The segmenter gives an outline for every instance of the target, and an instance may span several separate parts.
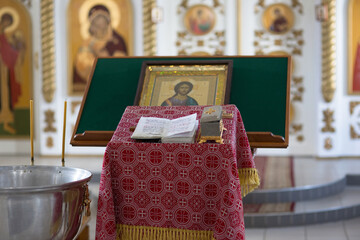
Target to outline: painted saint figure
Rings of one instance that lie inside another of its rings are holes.
[[[176,94],[166,100],[160,105],[163,106],[183,106],[198,105],[198,102],[193,98],[187,95],[191,92],[193,88],[193,84],[187,81],[186,81],[176,84],[174,88],[175,93]]]
[[[127,47],[123,37],[112,28],[110,12],[104,5],[99,4],[92,7],[88,14],[88,20],[90,25],[89,30],[90,37],[86,39],[78,51],[75,59],[73,81],[74,84],[82,84],[82,89],[76,89],[78,90],[82,90],[90,75],[94,61],[96,57],[123,56],[128,55]]]
[[[11,27],[14,22],[13,16],[9,13],[6,12],[1,16],[0,21],[0,83],[0,96],[1,94],[0,103],[0,124],[3,124],[3,130],[11,134],[15,134],[16,132],[15,128],[11,125],[14,123],[14,109],[15,105],[18,101],[21,94],[21,86],[18,82],[17,71],[17,67],[22,63],[23,57],[23,51],[25,47],[21,32],[16,31],[11,36],[7,36],[5,32],[7,28]]]
[[[216,17],[214,11],[209,7],[205,5],[199,4],[191,7],[186,13],[184,17],[185,28],[186,27],[188,31],[195,35],[199,35],[197,36],[208,34],[213,28],[215,24],[215,21]]]
[[[192,31],[196,34],[201,35],[206,33],[210,30],[211,26],[211,20],[209,16],[204,13],[202,9],[198,9],[196,12],[196,16],[190,19],[190,24]]]
[[[280,10],[281,9],[276,8],[274,11],[275,18],[271,26],[270,25],[270,30],[276,33],[282,33],[287,31],[288,29],[288,22],[286,18],[282,14]]]

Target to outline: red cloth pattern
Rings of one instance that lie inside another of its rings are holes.
[[[238,172],[238,168],[255,168],[246,134],[240,113],[235,105],[224,105],[223,110],[234,115],[232,119],[222,119],[226,130],[223,135],[224,144],[207,143],[201,144],[188,144],[152,143],[136,142],[130,138],[131,134],[129,127],[135,126],[141,116],[150,117],[159,117],[172,119],[196,113],[199,119],[204,106],[141,107],[137,106],[127,107],[115,132],[105,151],[99,194],[96,230],[96,239],[115,239],[117,233],[116,228],[118,224],[194,230],[204,230],[213,231],[215,238],[219,240],[226,239],[245,239],[245,233],[241,190]]]

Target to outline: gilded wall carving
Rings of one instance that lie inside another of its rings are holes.
[[[52,137],[48,136],[46,139],[46,145],[48,148],[52,148],[54,146],[54,142]]]
[[[291,101],[294,102],[299,101],[297,102],[302,102],[305,89],[304,91],[304,86],[303,77],[296,77],[294,76],[292,80],[291,89]]]
[[[290,126],[289,134],[294,136],[297,141],[299,142],[303,142],[304,140],[303,129],[303,125],[301,124],[292,123]]]
[[[335,128],[332,125],[334,121],[334,116],[333,118],[334,112],[335,111],[328,109],[327,109],[323,111],[323,120],[322,120],[325,124],[325,126],[320,130],[323,132],[335,132]]]
[[[290,120],[293,120],[295,116],[296,112],[295,108],[297,103],[302,103],[303,99],[304,91],[304,86],[303,77],[295,77],[295,75],[292,79],[291,87],[290,92],[291,97],[290,108]],[[290,121],[290,135],[294,136],[295,138],[298,142],[303,142],[304,140],[303,125],[302,123],[297,123],[293,121]]]
[[[327,137],[324,141],[324,148],[327,150],[331,150],[333,147],[332,139],[329,137]]]
[[[56,128],[52,125],[54,124],[56,120],[55,119],[55,112],[49,109],[44,112],[45,116],[45,122],[46,124],[44,129],[42,130],[45,132],[56,132]]]
[[[271,36],[267,31],[263,30],[255,30],[254,34],[255,36],[254,42],[255,52],[256,55],[262,55],[266,54],[270,51],[271,47],[275,46],[281,48],[281,50],[286,51],[293,56],[297,55],[300,56],[302,55],[302,50],[304,43],[303,34],[303,30],[291,30],[288,34],[288,36]]]
[[[360,139],[360,102],[358,101],[353,101],[349,104],[350,122],[350,138],[353,139]]]

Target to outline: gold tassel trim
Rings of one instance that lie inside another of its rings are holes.
[[[257,188],[260,184],[260,180],[257,169],[253,168],[244,168],[242,169],[238,169],[238,170],[240,181],[242,196],[243,197],[244,197],[251,192]]]
[[[188,230],[184,229],[168,228],[155,227],[145,226],[136,226],[120,224],[117,224],[117,239],[120,240],[216,240],[213,236],[213,231]]]

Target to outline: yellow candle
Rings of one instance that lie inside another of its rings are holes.
[[[64,154],[65,152],[65,139],[66,123],[66,113],[67,105],[67,101],[65,101],[64,104],[64,115],[63,128],[63,132],[62,147],[62,165],[64,168],[65,164]]]
[[[30,134],[31,150],[31,165],[34,165],[34,147],[33,140],[34,142],[33,137],[33,116],[34,118],[33,113],[33,100],[30,100]]]

